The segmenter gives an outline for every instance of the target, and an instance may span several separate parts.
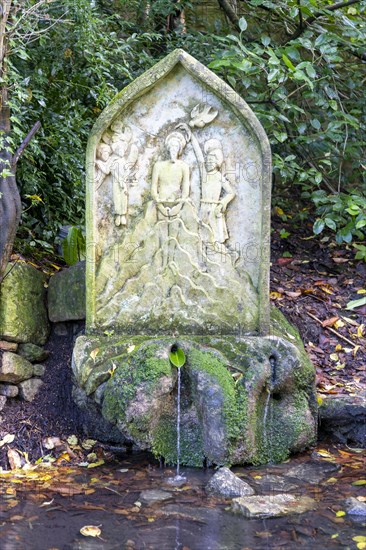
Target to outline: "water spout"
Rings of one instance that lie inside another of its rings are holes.
[[[177,407],[177,464],[176,477],[180,476],[180,437],[181,407],[180,400],[181,402],[181,370],[182,369],[178,368],[178,386]]]

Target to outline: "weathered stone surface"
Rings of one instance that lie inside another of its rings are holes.
[[[312,461],[306,463],[295,466],[287,471],[286,474],[288,477],[292,477],[310,483],[315,484],[330,476],[340,469],[339,465],[335,463],[324,461]]]
[[[0,336],[5,339],[16,342],[31,342],[38,345],[42,345],[46,342],[49,332],[49,326],[46,307],[45,305],[46,293],[45,285],[46,279],[46,275],[28,264],[17,262],[15,264],[9,263],[7,270],[7,274],[0,287]]]
[[[20,383],[19,386],[20,395],[24,400],[29,402],[34,400],[37,394],[41,388],[44,384],[44,382],[37,378],[32,378]]]
[[[248,518],[263,518],[278,517],[291,514],[300,514],[316,508],[317,504],[315,500],[307,496],[301,497],[296,497],[292,495],[283,493],[285,494],[242,497],[233,499],[231,508],[233,512],[241,514]]]
[[[144,503],[151,504],[156,502],[168,500],[168,499],[172,498],[172,494],[166,491],[158,489],[153,489],[149,490],[146,490],[140,493],[139,500]]]
[[[33,365],[33,375],[37,377],[43,377],[46,371],[46,366],[41,364],[37,364]]]
[[[32,363],[36,363],[41,362],[48,358],[50,352],[41,347],[31,343],[23,343],[18,346],[17,354],[23,357]]]
[[[4,409],[7,399],[7,397],[3,395],[0,395],[0,411]]]
[[[337,441],[362,448],[366,448],[366,396],[329,396],[324,398],[322,404],[319,409],[320,423],[320,428],[322,432],[328,434]]]
[[[348,514],[357,516],[366,517],[366,502],[362,502],[353,497],[349,497],[345,502],[345,508]]]
[[[30,378],[33,376],[33,365],[28,361],[24,358],[18,355],[11,352],[2,352],[2,358],[0,353],[0,382],[5,382],[18,383]]]
[[[85,262],[79,262],[79,263],[57,273],[50,278],[48,292],[48,307],[49,317],[52,322],[59,322],[85,319],[86,312],[85,299]]]
[[[0,341],[0,349],[1,351],[5,351],[16,352],[18,347],[18,345],[16,342]]]
[[[213,476],[206,487],[206,491],[211,494],[232,498],[236,497],[253,495],[254,491],[250,485],[238,477],[227,467],[222,467]]]
[[[271,157],[268,139],[253,112],[239,96],[214,74],[182,50],[176,50],[118,94],[100,116],[90,135],[87,152],[87,328],[103,331],[111,328],[128,333],[170,334],[173,329],[181,333],[230,334],[240,331],[252,335],[269,328],[269,297],[268,290]]]
[[[18,395],[19,391],[18,387],[14,385],[6,384],[0,384],[0,395],[8,397],[15,397]]]
[[[181,409],[182,463],[200,467],[206,459],[209,463],[220,464],[264,463],[270,460],[280,461],[288,457],[289,453],[305,447],[316,436],[316,409],[313,396],[314,368],[302,357],[300,347],[276,336],[269,338],[206,338],[179,339],[178,343],[185,351],[187,363],[182,370],[182,390],[187,396]],[[75,343],[72,367],[76,382],[95,402],[95,408],[128,439],[133,441],[142,449],[151,449],[157,456],[163,456],[168,463],[176,463],[176,398],[177,370],[169,363],[169,352],[176,339],[172,338],[149,339],[143,336],[129,338],[80,336]],[[276,356],[276,377],[268,359]],[[268,386],[272,386],[272,393],[268,394]],[[239,375],[239,380],[232,375]]]
[[[58,323],[57,322],[54,326],[54,331],[55,335],[63,337],[63,336],[67,336],[69,332],[66,324],[62,322]]]

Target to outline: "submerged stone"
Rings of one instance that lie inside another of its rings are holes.
[[[353,497],[349,497],[345,502],[345,508],[348,514],[358,516],[365,517],[366,519],[366,502],[362,502]]]
[[[206,490],[208,493],[225,497],[235,497],[253,495],[254,491],[250,485],[238,477],[227,467],[222,467],[213,476],[207,485]]]
[[[46,278],[45,274],[26,263],[15,262],[8,265],[5,277],[0,287],[0,337],[15,342],[31,342],[38,345],[42,345],[46,342],[49,332],[49,326],[47,312],[45,303],[46,297],[46,290],[45,288]]]
[[[327,396],[323,401],[319,408],[320,426],[321,431],[342,443],[362,448],[366,448],[366,396]]]
[[[303,481],[314,484],[319,482],[333,474],[340,469],[340,466],[336,463],[324,461],[312,461],[306,463],[295,466],[286,472],[286,476],[302,480]]]
[[[307,496],[299,497],[284,493],[284,494],[241,497],[233,499],[231,507],[233,512],[241,514],[245,517],[250,518],[265,518],[278,517],[293,514],[300,514],[317,508],[317,504],[315,500]]]
[[[166,491],[158,489],[153,489],[149,490],[146,490],[141,493],[139,497],[140,501],[147,504],[151,504],[156,502],[168,500],[168,499],[172,498],[172,494]]]
[[[254,480],[256,484],[261,488],[261,492],[265,493],[273,491],[280,492],[290,492],[299,489],[299,485],[295,484],[285,476],[282,476],[269,474],[263,476],[259,479]]]

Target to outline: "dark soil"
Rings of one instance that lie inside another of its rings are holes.
[[[354,260],[353,251],[336,246],[331,242],[312,235],[311,226],[297,227],[295,234],[293,227],[274,215],[272,239],[271,300],[299,330],[310,357],[317,369],[317,381],[320,394],[334,394],[343,393],[354,395],[365,393],[366,387],[366,334],[365,323],[366,307],[360,307],[355,310],[345,310],[349,301],[362,297],[357,291],[365,289],[366,273],[366,263]],[[45,437],[56,436],[63,440],[73,434],[81,436],[82,419],[71,398],[71,355],[75,334],[83,327],[72,324],[67,326],[67,335],[59,336],[53,331],[46,347],[50,352],[43,387],[34,401],[30,403],[15,399],[9,399],[1,414],[0,441],[7,433],[16,435],[17,450],[27,454],[31,462],[48,453],[42,443]],[[0,467],[8,468],[7,445],[0,448]],[[282,228],[292,233],[284,239],[279,235]],[[335,317],[344,325],[335,325]]]

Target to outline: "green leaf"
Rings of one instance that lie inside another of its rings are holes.
[[[171,351],[169,355],[169,358],[171,362],[175,367],[180,368],[185,365],[186,359],[185,354],[181,348],[174,346],[173,346]]]
[[[239,25],[240,29],[242,32],[246,30],[248,25],[247,26],[247,22],[245,18],[243,17],[242,16],[239,20]]]
[[[366,305],[366,297],[364,297],[357,300],[354,300],[347,303],[346,309],[351,310]]]
[[[316,220],[313,226],[313,231],[315,235],[320,234],[323,230],[325,226],[325,222],[324,220],[319,218],[319,219]]]
[[[336,230],[336,226],[337,228],[335,221],[333,219],[326,217],[324,220],[326,226],[330,228],[331,229]]]
[[[291,69],[293,71],[297,70],[289,58],[284,54],[283,53],[282,58],[287,67]]]

